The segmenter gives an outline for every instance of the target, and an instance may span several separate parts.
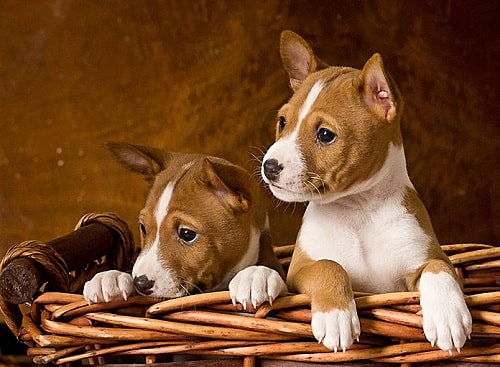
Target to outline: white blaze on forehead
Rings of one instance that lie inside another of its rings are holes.
[[[309,92],[304,103],[299,110],[298,121],[297,128],[296,126],[296,131],[298,131],[299,127],[303,120],[310,112],[313,105],[317,99],[324,86],[323,82],[319,79],[313,86]]]
[[[156,240],[158,240],[161,223],[166,216],[168,211],[168,206],[171,199],[174,187],[174,183],[170,182],[165,188],[159,200],[155,211],[155,215],[157,231],[157,236]]]

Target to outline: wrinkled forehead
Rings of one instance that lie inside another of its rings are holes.
[[[190,178],[185,176],[192,176],[193,167],[197,164],[199,158],[195,157],[181,155],[170,162],[166,168],[158,174],[154,181],[147,198],[146,207],[150,209],[154,209],[166,201],[170,201],[174,192],[174,188],[177,192],[177,186],[182,185],[184,180],[188,181]]]
[[[307,101],[312,102],[311,99],[315,102],[321,101],[326,96],[331,99],[335,97],[335,92],[336,90],[344,92],[346,88],[353,87],[360,73],[360,71],[356,69],[347,67],[330,67],[330,68],[316,72],[308,76],[304,81],[302,85],[294,94],[289,101],[288,104],[296,108],[301,108]]]

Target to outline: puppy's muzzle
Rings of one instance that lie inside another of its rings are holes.
[[[151,294],[152,292],[151,288],[154,286],[154,280],[150,280],[144,275],[140,275],[142,276],[135,277],[133,281],[134,285],[138,292],[142,294],[147,295]]]
[[[276,181],[279,177],[280,173],[283,169],[283,165],[278,162],[278,160],[272,158],[265,161],[263,164],[264,175],[271,181]]]

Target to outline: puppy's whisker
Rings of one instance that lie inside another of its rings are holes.
[[[308,178],[305,182],[305,186],[309,188],[313,188],[309,191],[312,193],[312,192],[316,192],[320,197],[320,199],[323,195],[320,189],[320,187],[324,186],[325,182],[320,175],[314,172],[308,172]],[[313,180],[319,181],[319,184],[314,184]]]
[[[182,284],[179,284],[179,287],[182,288],[185,294],[186,295],[190,295],[190,294],[189,290]]]
[[[203,289],[202,289],[197,285],[193,283],[186,280],[183,280],[183,284],[184,283],[193,287],[193,289],[197,290],[198,293],[204,293]],[[189,291],[181,284],[181,285],[186,291],[189,295]]]

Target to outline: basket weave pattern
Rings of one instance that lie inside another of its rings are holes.
[[[311,315],[308,296],[302,295],[290,295],[279,297],[272,305],[264,304],[256,310],[244,311],[240,305],[232,305],[227,291],[196,295],[165,301],[139,296],[124,301],[88,305],[80,294],[45,292],[37,298],[23,318],[20,338],[32,347],[28,351],[36,363],[49,363],[62,364],[74,362],[105,363],[103,357],[119,356],[125,361],[131,356],[141,356],[143,363],[153,363],[159,356],[185,354],[201,358],[208,356],[243,358],[244,364],[254,365],[256,359],[267,360],[326,363],[369,360],[377,362],[398,364],[450,360],[471,362],[500,363],[500,248],[477,244],[459,244],[443,246],[463,281],[466,299],[473,318],[472,338],[459,353],[455,350],[451,354],[431,346],[425,339],[422,329],[418,292],[404,292],[374,295],[356,294],[356,300],[362,331],[360,341],[345,352],[332,353],[313,339],[310,324]],[[284,246],[275,249],[285,268],[289,262],[293,246]]]

